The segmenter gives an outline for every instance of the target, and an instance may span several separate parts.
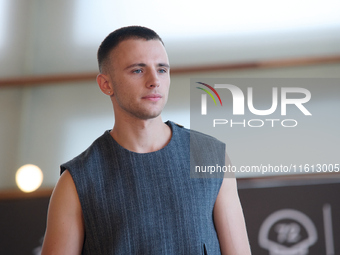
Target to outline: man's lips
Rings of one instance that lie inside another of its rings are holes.
[[[157,101],[161,99],[163,97],[159,94],[150,94],[141,98],[144,99],[152,101]]]

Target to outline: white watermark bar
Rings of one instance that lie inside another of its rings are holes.
[[[227,152],[234,167],[229,168],[220,164],[216,166],[217,162],[197,164],[191,162],[191,173],[197,171],[201,176],[212,175],[221,169],[231,171],[237,176],[249,177],[265,175],[265,174],[278,175],[284,174],[335,173],[339,172],[340,137],[337,130],[340,125],[340,115],[336,109],[340,109],[340,79],[310,78],[253,78],[195,78],[190,80],[190,129],[200,132],[215,138],[226,144]]]

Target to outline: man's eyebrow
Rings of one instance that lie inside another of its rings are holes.
[[[135,63],[133,64],[132,64],[126,67],[125,69],[128,69],[134,67],[144,67],[147,65],[143,63]]]
[[[143,67],[148,66],[144,63],[135,63],[133,64],[132,64],[126,67],[125,69],[129,69],[135,67]],[[157,66],[161,67],[165,67],[170,68],[169,64],[165,63],[159,63]]]
[[[161,67],[165,67],[170,68],[169,64],[165,63],[159,63],[158,66]]]

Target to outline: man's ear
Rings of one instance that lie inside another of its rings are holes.
[[[96,79],[99,86],[102,92],[107,95],[113,95],[113,90],[112,85],[110,81],[109,76],[101,73],[99,73]]]

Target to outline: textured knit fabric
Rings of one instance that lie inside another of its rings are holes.
[[[83,249],[83,254],[99,255],[103,254],[180,255],[197,255],[204,254],[213,255],[220,254],[220,249],[213,221],[213,207],[222,182],[222,178],[190,178],[190,142],[199,149],[194,157],[207,164],[214,165],[218,164],[223,165],[225,149],[224,144],[211,137],[181,127],[171,122],[167,122],[173,132],[170,142],[161,150],[149,153],[137,153],[129,151],[118,144],[107,131],[100,137],[85,151],[77,157],[61,166],[61,173],[67,169],[70,173],[76,186],[82,209],[85,225],[85,239]]]

